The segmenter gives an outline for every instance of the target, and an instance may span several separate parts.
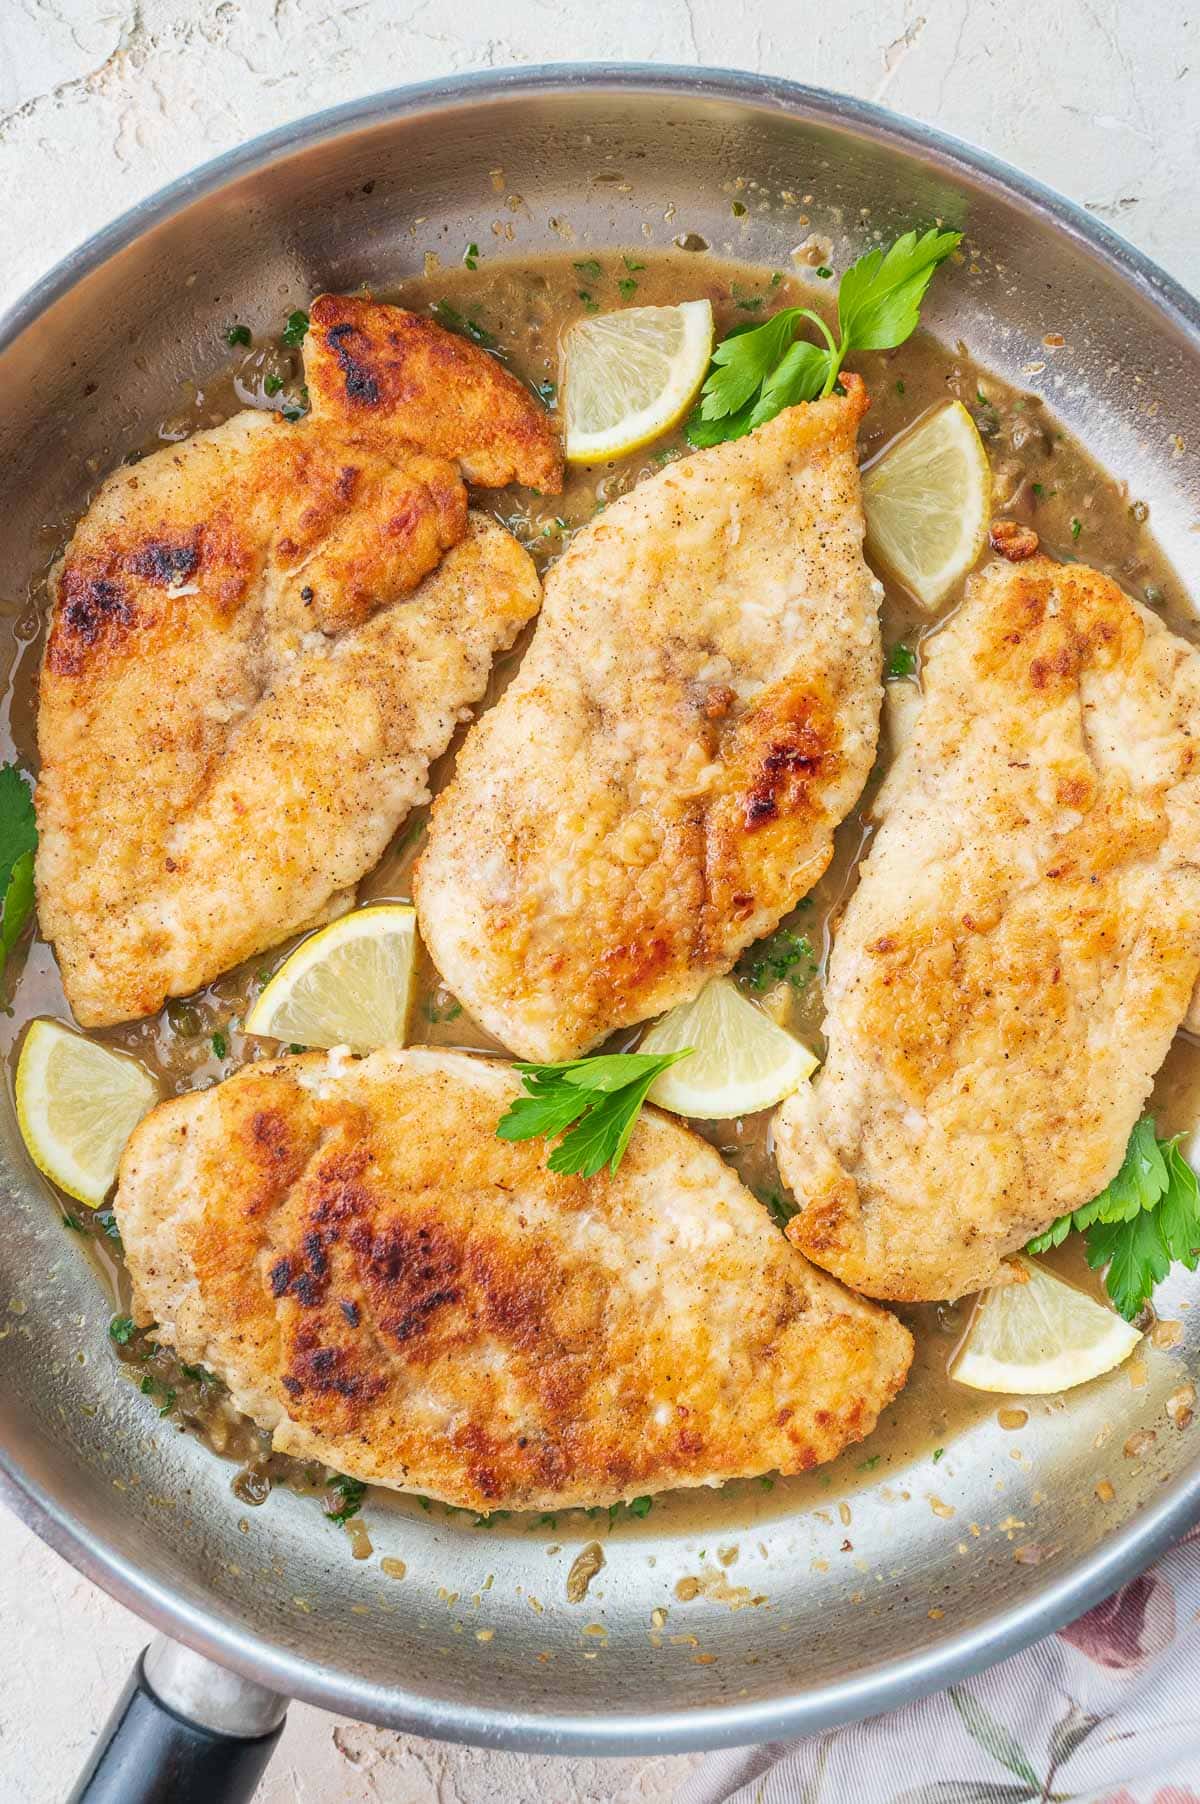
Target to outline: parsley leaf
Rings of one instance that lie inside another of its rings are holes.
[[[114,1212],[111,1208],[106,1208],[95,1211],[93,1218],[107,1238],[116,1246],[118,1250],[123,1252],[123,1245]]]
[[[959,232],[931,229],[922,234],[911,231],[898,238],[886,252],[878,248],[863,255],[842,277],[837,301],[843,345],[859,350],[891,349],[908,340],[918,323],[921,303],[936,269],[957,247],[962,236]]]
[[[785,1229],[788,1223],[799,1211],[797,1205],[784,1196],[778,1188],[767,1192],[757,1192],[758,1199],[762,1202],[775,1225],[781,1229]]]
[[[337,1508],[325,1508],[325,1514],[331,1522],[342,1524],[359,1513],[366,1494],[366,1484],[353,1478],[339,1474],[330,1480],[328,1489],[337,1493],[342,1501]]]
[[[792,344],[764,383],[750,418],[752,428],[774,417],[784,409],[800,402],[814,400],[822,393],[830,365],[830,351],[805,340],[798,340]]]
[[[1107,1268],[1105,1283],[1109,1296],[1125,1319],[1134,1319],[1175,1261],[1194,1271],[1200,1258],[1200,1183],[1178,1149],[1178,1138],[1159,1140],[1151,1117],[1144,1117],[1135,1125],[1119,1172],[1095,1199],[1056,1221],[1027,1246],[1036,1255],[1062,1243],[1071,1231],[1085,1232],[1086,1254],[1091,1269]]]
[[[729,334],[713,351],[713,366],[705,383],[700,411],[702,419],[713,420],[736,414],[765,382],[788,348],[804,310],[793,308],[783,310],[758,327]]]
[[[0,921],[0,976],[2,976],[9,955],[33,912],[34,906],[34,854],[26,851],[14,864],[4,896],[2,917]]]
[[[236,323],[227,328],[225,334],[226,342],[231,348],[239,346],[249,346],[251,342],[251,334],[250,329],[246,324]]]
[[[465,317],[447,301],[440,300],[433,304],[431,311],[436,321],[446,329],[467,337],[482,348],[494,351],[499,341],[477,321]]]
[[[550,1065],[517,1063],[527,1094],[516,1098],[497,1125],[496,1136],[509,1141],[562,1136],[546,1160],[549,1169],[558,1173],[577,1173],[591,1178],[607,1163],[611,1173],[617,1171],[648,1091],[658,1075],[690,1052],[691,1048],[662,1055],[634,1054],[603,1055]]]
[[[117,1315],[112,1318],[109,1325],[109,1336],[117,1344],[124,1345],[128,1344],[136,1332],[135,1324],[132,1318],[127,1315]]]
[[[1168,1173],[1168,1187],[1156,1212],[1163,1243],[1172,1261],[1181,1263],[1190,1271],[1195,1271],[1200,1258],[1200,1185],[1194,1172],[1179,1150],[1177,1140],[1172,1139],[1165,1154]]]
[[[878,247],[864,254],[843,276],[839,288],[837,338],[820,314],[807,308],[785,308],[756,328],[734,330],[715,349],[699,407],[688,422],[687,437],[699,448],[738,437],[790,406],[832,393],[847,355],[855,351],[892,348],[904,342],[917,326],[921,304],[935,270],[959,245],[961,233],[932,228],[923,233],[907,232],[886,250]],[[825,344],[795,339],[802,320],[814,324]]]
[[[3,912],[0,918],[0,976],[11,951],[32,913],[34,904],[34,869],[33,856],[38,840],[31,790],[15,764],[0,766],[0,892],[3,896]]]
[[[7,886],[15,864],[22,855],[37,848],[37,834],[31,790],[15,764],[0,766],[0,890]]]
[[[1106,1266],[1105,1287],[1120,1313],[1129,1320],[1137,1315],[1155,1285],[1167,1275],[1170,1262],[1153,1212],[1144,1212],[1128,1222],[1097,1223],[1086,1234],[1087,1263],[1093,1270]]]
[[[289,348],[298,348],[302,343],[309,329],[310,321],[308,313],[298,308],[289,315],[281,335],[282,343]]]
[[[885,680],[890,681],[902,680],[915,675],[917,668],[917,659],[913,648],[903,641],[898,641],[890,650],[885,665]]]

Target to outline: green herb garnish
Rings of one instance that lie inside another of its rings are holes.
[[[93,1211],[93,1218],[107,1238],[116,1246],[118,1250],[123,1251],[123,1245],[120,1233],[113,1210],[108,1208]]]
[[[599,305],[588,291],[582,289],[578,291],[578,297],[583,304],[586,313],[591,314],[598,312],[600,310]]]
[[[916,655],[913,649],[903,641],[898,641],[890,650],[885,667],[885,678],[890,681],[901,680],[912,676],[916,673],[917,665]]]
[[[630,1501],[627,1506],[631,1515],[642,1519],[649,1514],[653,1506],[653,1498],[649,1496],[639,1496]]]
[[[870,1472],[874,1470],[880,1462],[882,1456],[878,1454],[870,1456],[859,1463],[857,1469],[861,1471]]]
[[[284,386],[283,379],[275,373],[269,373],[264,380],[264,392],[269,397],[278,393]]]
[[[1083,530],[1082,523],[1078,518],[1073,518],[1071,522],[1071,533],[1073,541],[1078,541]]]
[[[224,1033],[218,1030],[211,1036],[211,1048],[214,1056],[219,1060],[225,1060],[228,1050],[228,1043]]]
[[[1061,1244],[1072,1230],[1084,1232],[1088,1264],[1093,1270],[1106,1266],[1105,1286],[1118,1311],[1129,1321],[1136,1317],[1174,1261],[1194,1271],[1200,1258],[1200,1188],[1197,1178],[1179,1150],[1179,1136],[1163,1141],[1156,1136],[1153,1119],[1145,1116],[1134,1126],[1120,1170],[1095,1199],[1056,1221],[1045,1232],[1029,1242],[1026,1251],[1036,1255]]]
[[[246,324],[237,323],[230,326],[225,333],[226,342],[232,348],[238,346],[249,346],[251,342],[251,330]]]
[[[662,1055],[632,1054],[603,1055],[549,1065],[517,1063],[527,1093],[514,1101],[496,1126],[497,1136],[510,1142],[539,1137],[559,1139],[546,1161],[550,1171],[594,1176],[606,1165],[616,1173],[648,1091],[657,1076],[691,1052],[690,1048]]]
[[[623,259],[625,268],[632,273],[644,271],[645,264],[632,258],[628,254],[624,254]]]
[[[631,277],[626,277],[618,280],[617,286],[622,298],[628,299],[636,292],[638,285],[635,279]]]
[[[783,928],[761,944],[748,968],[747,979],[750,988],[759,994],[778,982],[786,981],[797,989],[804,988],[817,969],[818,959],[808,935],[796,935]]]
[[[0,919],[0,977],[10,953],[34,910],[34,855],[38,839],[31,789],[15,764],[0,765],[0,893],[4,897]]]
[[[336,1508],[326,1507],[325,1514],[331,1522],[342,1524],[359,1513],[366,1493],[366,1486],[362,1482],[350,1477],[339,1474],[329,1481],[328,1489],[337,1493],[342,1501]]]
[[[827,280],[832,278],[834,272],[830,266],[822,265],[816,269],[816,274],[819,279]]]
[[[285,420],[293,423],[305,416],[309,406],[309,394],[307,385],[302,385],[300,391],[300,400],[294,404],[290,402],[283,405],[280,410]]]
[[[435,320],[447,329],[467,337],[482,348],[492,350],[497,347],[498,341],[494,336],[475,320],[466,318],[444,299],[433,304],[432,311]]]
[[[809,308],[787,308],[754,329],[733,332],[716,347],[700,406],[687,425],[692,445],[705,446],[742,436],[789,406],[832,393],[847,355],[855,351],[895,348],[909,337],[918,323],[920,306],[936,268],[959,245],[961,233],[933,228],[922,234],[907,232],[886,251],[871,249],[845,272],[839,288],[837,338],[820,314]],[[825,343],[795,339],[802,320],[814,325]]]
[[[476,242],[470,242],[467,246],[463,256],[463,263],[468,270],[473,271],[477,270],[479,255],[479,248]]]
[[[602,276],[602,267],[596,259],[587,259],[574,262],[573,267],[583,275],[593,280],[598,279]]]
[[[938,1463],[944,1457],[946,1449],[943,1447],[938,1447],[933,1450],[931,1455],[933,1463]]]
[[[108,1331],[111,1339],[118,1345],[127,1345],[136,1333],[136,1327],[132,1318],[127,1315],[119,1315],[113,1317],[110,1322]]]
[[[168,1415],[176,1400],[176,1391],[151,1374],[142,1377],[139,1388],[142,1394],[162,1398],[158,1414],[163,1417]]]
[[[798,1212],[798,1206],[787,1198],[777,1188],[769,1191],[757,1193],[775,1224],[781,1229],[786,1228],[787,1224]]]
[[[296,309],[289,315],[281,335],[282,344],[290,348],[297,348],[302,344],[311,324],[307,311]]]

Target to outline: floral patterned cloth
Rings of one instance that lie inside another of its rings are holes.
[[[1200,1528],[1151,1569],[1065,1629],[985,1673],[901,1710],[807,1740],[715,1753],[694,1770],[678,1795],[677,1804],[1058,1804],[1200,1804]]]

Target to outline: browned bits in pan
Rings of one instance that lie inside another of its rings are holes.
[[[1033,557],[1039,550],[1039,536],[1032,528],[1015,521],[1001,520],[993,523],[989,532],[989,543],[995,552],[1010,561],[1019,562]]]

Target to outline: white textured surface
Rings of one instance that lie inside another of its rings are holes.
[[[171,178],[261,130],[376,88],[470,70],[557,59],[698,62],[763,70],[872,97],[985,145],[1085,203],[1193,286],[1200,284],[1200,212],[1195,205],[1200,149],[1200,27],[1172,0],[720,0],[508,0],[504,7],[450,9],[431,0],[20,0],[0,0],[0,309],[84,236]],[[65,1795],[147,1632],[0,1512],[0,1804],[51,1804]],[[279,1753],[258,1795],[261,1804],[620,1804],[671,1798],[690,1760],[567,1762],[448,1748],[345,1722],[294,1705]]]

